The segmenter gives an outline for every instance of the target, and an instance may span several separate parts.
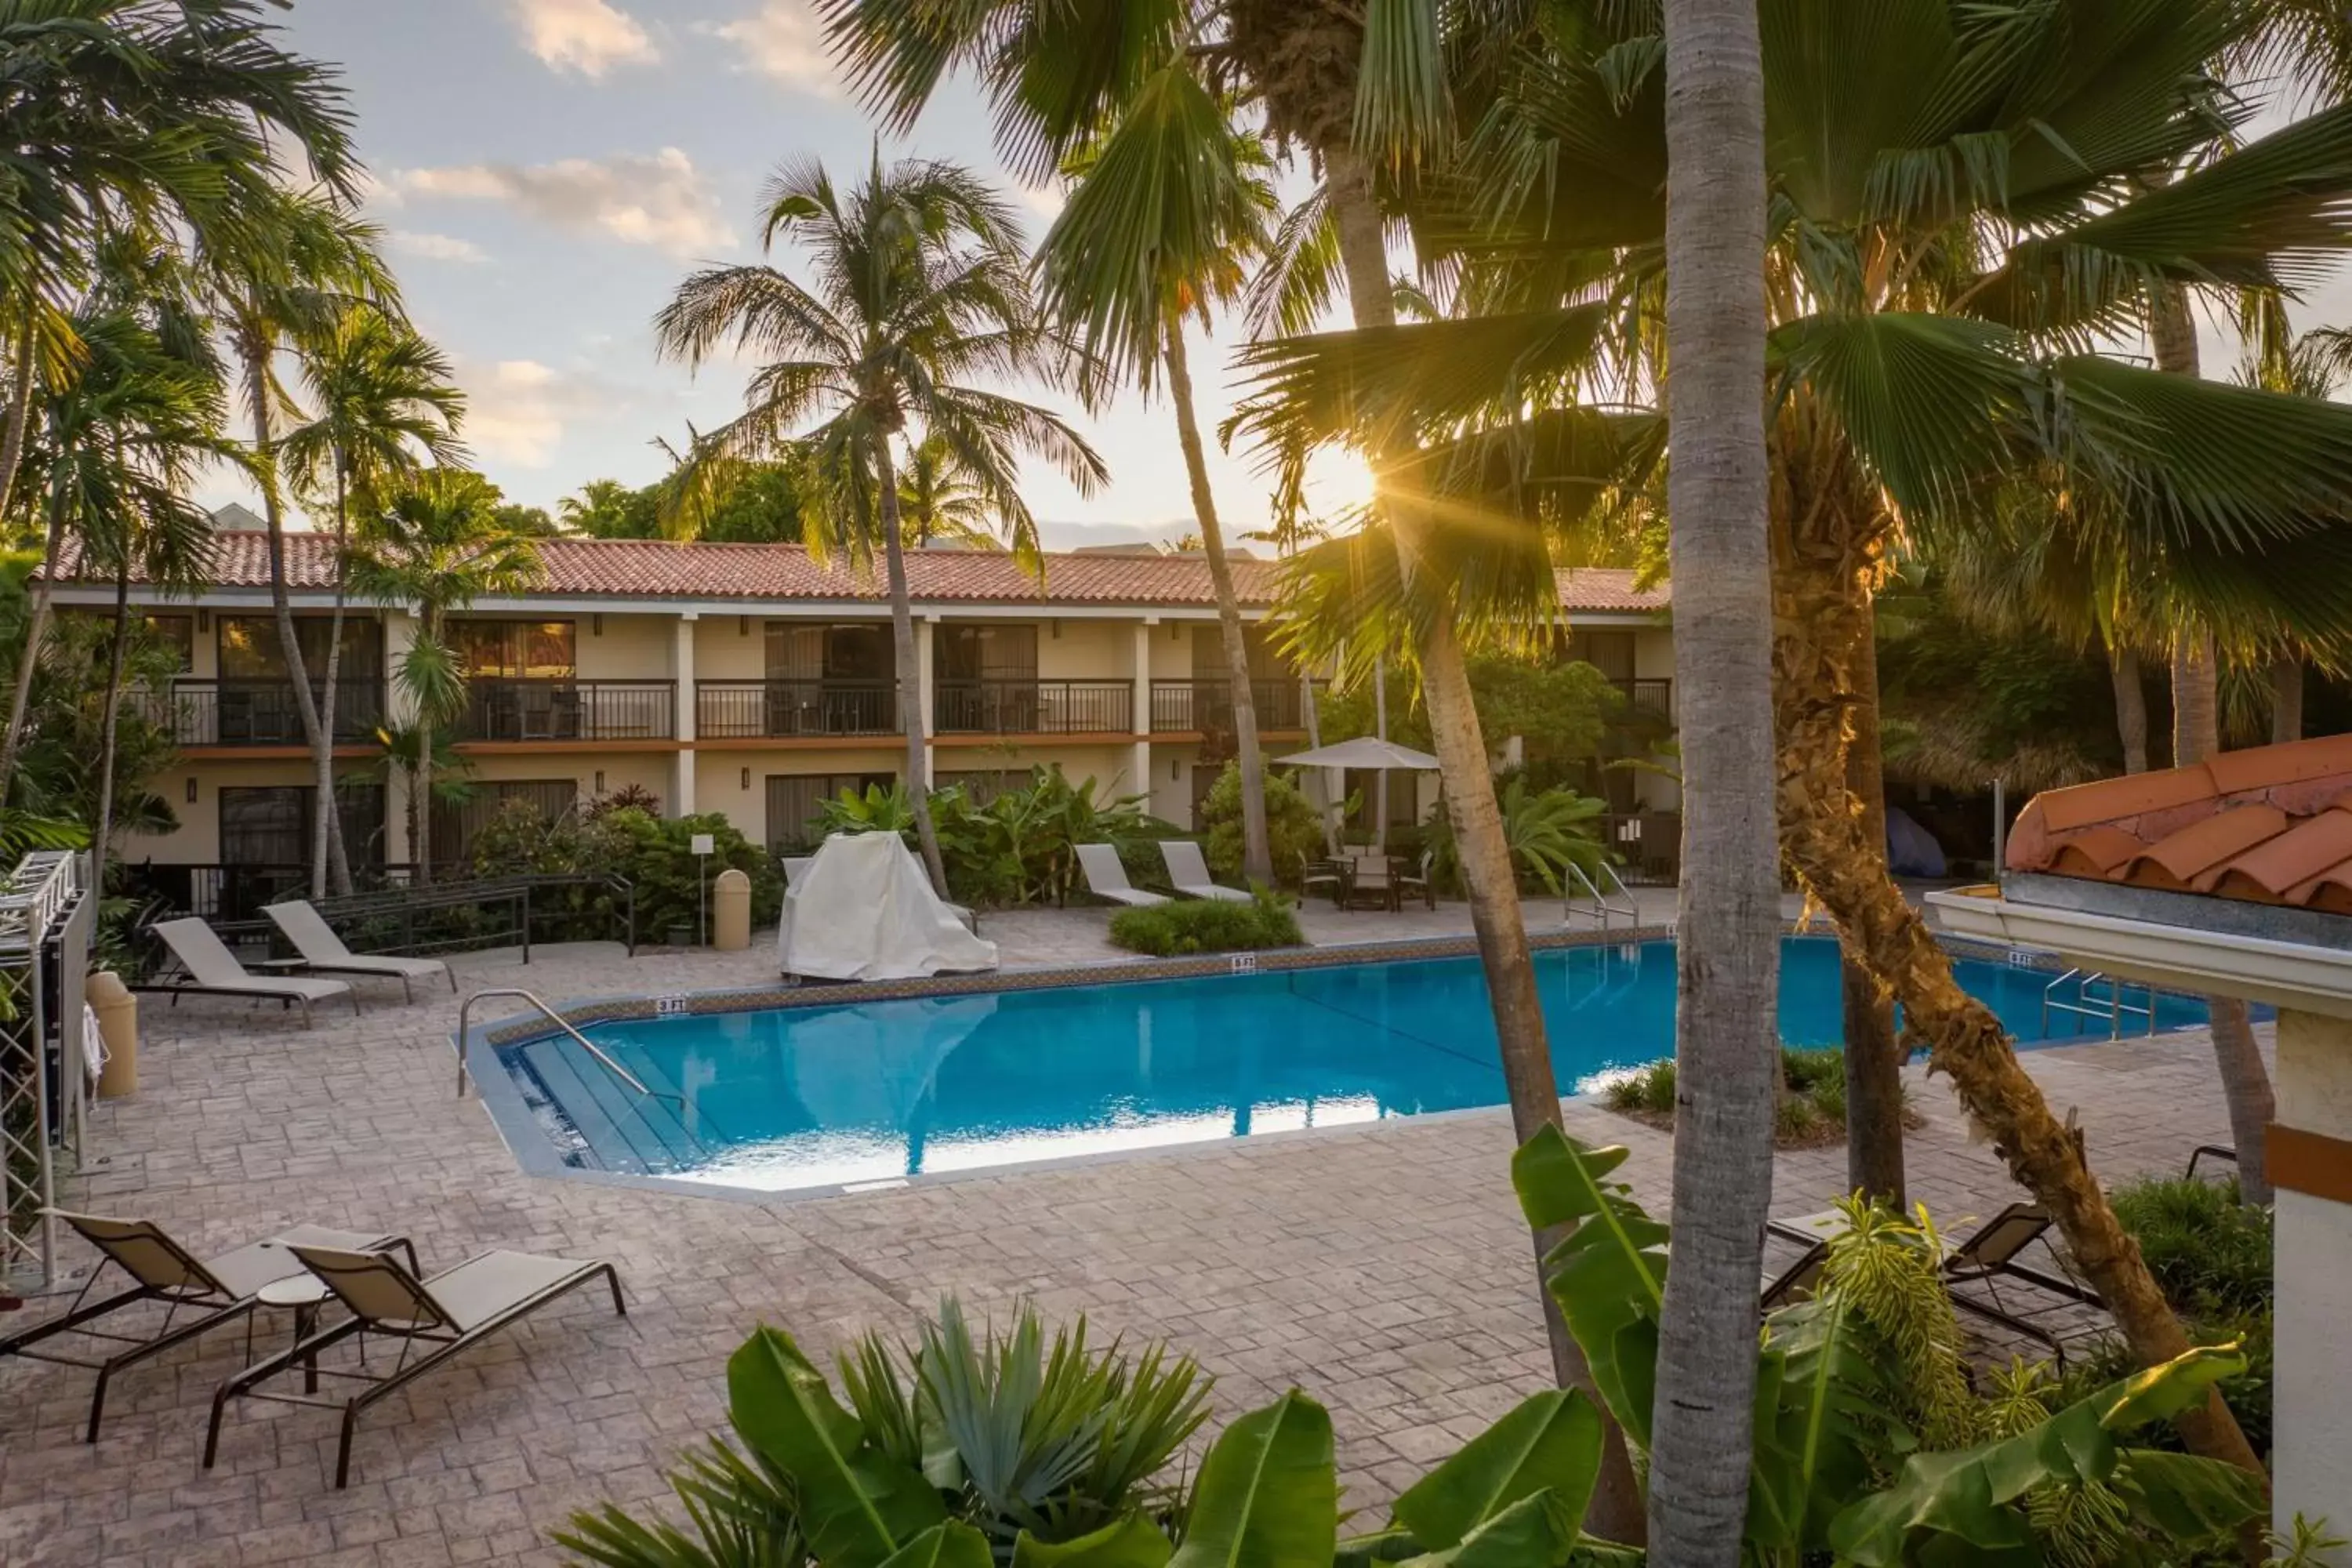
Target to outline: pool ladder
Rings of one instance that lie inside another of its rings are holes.
[[[2071,967],[2043,987],[2040,1033],[2047,1039],[2053,1013],[2065,1014],[2107,1024],[2110,1039],[2120,1039],[2126,1016],[2145,1020],[2145,1033],[2152,1037],[2156,1032],[2156,996],[2152,986],[2141,984],[2136,988],[2147,998],[2144,1005],[2127,1001],[2127,984],[2105,973]],[[2069,985],[2074,987],[2071,998],[2061,994]]]
[[[675,1105],[680,1131],[696,1144],[709,1147],[696,1130],[696,1116],[683,1095],[653,1089],[562,1016],[533,993],[520,988],[496,988],[475,992],[462,1002],[456,1041],[458,1070],[458,1092],[461,1099],[466,1096],[469,1081],[467,1061],[470,1014],[475,1004],[488,998],[509,998],[525,1002],[585,1051],[615,1079],[643,1100],[659,1100]],[[637,1112],[642,1119],[645,1113],[640,1105]]]
[[[1570,880],[1563,896],[1563,923],[1573,925],[1579,919],[1591,920],[1598,931],[1610,931],[1621,918],[1629,928],[1641,924],[1639,907],[1613,868],[1605,861],[1601,863],[1598,882],[1572,861],[1566,866]]]

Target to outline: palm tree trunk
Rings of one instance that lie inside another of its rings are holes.
[[[116,571],[113,627],[108,680],[104,694],[99,802],[92,847],[91,887],[99,897],[103,897],[115,800],[120,703],[129,638],[128,616],[129,552],[127,546]]]
[[[886,437],[877,447],[878,489],[887,583],[892,613],[901,723],[906,743],[907,790],[926,870],[935,892],[943,900],[948,897],[948,881],[929,801],[929,783],[926,763],[927,716],[922,712],[919,656],[905,563],[895,468]]]
[[[2211,1038],[2237,1153],[2241,1198],[2248,1204],[2268,1205],[2273,1199],[2266,1164],[2266,1130],[2275,1114],[2275,1096],[2252,1029],[2247,1003],[2239,997],[2207,996]],[[2175,724],[2173,745],[2179,765],[2203,761],[2220,751],[2218,721],[2218,666],[2211,637],[2200,634],[2183,634],[2176,643],[2172,669]]]
[[[417,885],[429,885],[433,879],[432,849],[432,801],[434,726],[426,704],[418,700],[414,716],[416,751],[409,803],[411,837],[412,879]],[[440,627],[439,613],[427,605],[420,605],[420,636],[437,645]]]
[[[272,607],[289,680],[307,744],[315,757],[321,746],[323,735],[292,615],[286,563],[283,510],[278,489],[269,398],[268,374],[269,344],[249,333],[241,346],[247,368],[247,395],[256,452],[269,468],[261,483],[267,529]]]
[[[2252,1033],[2247,1004],[2241,998],[2208,995],[2210,1031],[2238,1156],[2241,1197],[2248,1203],[2267,1204],[2272,1196],[2266,1169],[2266,1130],[2275,1112],[2275,1097]],[[2200,628],[2183,631],[2174,644],[2173,672],[2175,766],[2188,765],[2220,752],[2218,663],[2211,635]],[[2198,344],[2184,288],[2168,284],[2156,291],[2151,306],[2150,338],[2158,370],[2194,377],[2200,374]]]
[[[2188,1337],[2088,1167],[2082,1133],[2061,1123],[2017,1058],[2007,1031],[1991,1011],[1958,985],[1949,955],[1871,854],[1846,795],[1843,720],[1852,680],[1842,661],[1864,589],[1859,574],[1813,556],[1784,563],[1777,576],[1776,701],[1781,716],[1780,806],[1784,850],[1812,896],[1833,917],[1845,941],[1903,1005],[1908,1037],[1927,1046],[1934,1069],[1948,1076],[1964,1110],[2018,1181],[2053,1218],[2084,1275],[2103,1299],[2135,1357],[2147,1366],[2170,1360],[2189,1348]],[[2262,1473],[2259,1462],[2218,1393],[2177,1423],[2190,1451]]]
[[[312,868],[312,895],[314,899],[326,895],[331,871],[335,892],[348,897],[355,889],[340,827],[340,815],[334,795],[333,744],[341,637],[345,618],[348,535],[346,479],[339,453],[336,461],[336,510],[337,524],[336,584],[328,655],[320,697],[318,734],[312,745],[316,780]]]
[[[1242,620],[1205,461],[1204,450],[1197,421],[1181,316],[1167,322],[1165,357],[1170,389],[1195,513],[1217,602],[1221,637],[1227,668],[1240,772],[1244,839],[1244,877],[1249,883],[1272,886],[1275,880],[1265,802],[1264,766],[1254,700],[1254,683]]]
[[[2287,743],[2302,740],[2304,732],[2305,678],[2303,661],[2292,655],[2282,655],[2273,662],[2271,673],[2273,688],[2272,739],[2273,743]]]
[[[1425,703],[1492,1008],[1516,1134],[1522,1143],[1546,1125],[1561,1125],[1559,1098],[1514,871],[1463,655],[1448,616],[1433,615],[1419,647]],[[1381,215],[1374,201],[1369,169],[1345,143],[1323,148],[1326,175],[1356,326],[1393,326],[1394,313]],[[1643,1536],[1641,1495],[1620,1431],[1608,1428],[1601,1477],[1589,1510],[1588,1528],[1608,1539],[1637,1545]],[[1389,520],[1408,584],[1418,567],[1424,522],[1392,483],[1376,479],[1376,500]],[[1538,1284],[1557,1383],[1594,1392],[1589,1369],[1549,1293]],[[1538,1260],[1557,1238],[1547,1231],[1532,1238]]]
[[[2108,658],[2118,731],[2126,774],[2141,774],[2148,770],[2148,712],[2139,655],[2130,647],[2110,645]]]
[[[1664,1298],[1651,1442],[1649,1507],[1651,1562],[1669,1568],[1738,1563],[1752,1448],[1758,1283],[1773,1177],[1772,1136],[1780,1071],[1776,1022],[1780,881],[1773,811],[1769,500],[1764,426],[1766,315],[1763,88],[1758,15],[1753,0],[1664,0],[1668,184],[1666,230],[1670,563],[1678,602],[1675,657],[1685,785],[1678,922],[1677,1100],[1673,1190],[1674,1259]]]
[[[23,648],[20,654],[5,735],[0,735],[0,808],[5,807],[27,721],[32,683],[51,614],[54,584],[64,531],[64,511],[61,504],[52,504],[46,535],[41,573],[35,585]]]
[[[38,337],[34,320],[37,309],[29,289],[12,372],[12,378],[5,434],[0,434],[0,516],[5,516],[26,442],[34,390],[34,371]]]
[[[1849,950],[1841,957],[1849,1188],[1880,1200],[1897,1215],[1907,1211],[1905,1173],[1902,1069],[1906,1054],[1895,1035],[1893,1003],[1874,975]],[[1853,738],[1848,751],[1847,786],[1857,803],[1861,827],[1868,846],[1883,854],[1887,839],[1874,636],[1874,614],[1865,600],[1860,646],[1853,652]]]

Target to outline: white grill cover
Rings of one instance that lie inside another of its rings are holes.
[[[972,934],[952,909],[933,893],[920,864],[896,833],[835,835],[824,842],[808,870],[796,879],[787,894],[779,936],[781,967],[787,974],[836,980],[884,980],[996,968],[997,946]]]

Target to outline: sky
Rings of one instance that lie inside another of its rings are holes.
[[[656,359],[650,321],[693,268],[758,260],[757,192],[780,162],[814,156],[843,176],[866,163],[877,132],[837,80],[804,0],[297,0],[285,23],[294,49],[343,68],[371,183],[365,213],[381,227],[415,322],[451,357],[470,407],[463,432],[475,464],[517,501],[549,508],[594,478],[650,482],[667,466],[653,441],[719,424],[740,409],[745,366],[719,361],[696,376]],[[1043,463],[1024,471],[1024,494],[1053,546],[1172,538],[1194,527],[1171,411],[1131,395],[1108,413],[1087,417],[1069,397],[1031,387],[1025,393],[1072,417],[1110,466],[1110,483],[1087,497]],[[958,159],[1000,183],[1025,208],[1034,239],[1060,206],[1056,192],[1023,189],[997,159],[983,103],[961,86],[943,95],[906,138],[882,140],[882,154]],[[1213,488],[1229,537],[1266,526],[1270,487],[1246,453],[1220,454],[1212,443]],[[1223,348],[1197,334],[1192,357],[1203,426],[1212,431],[1235,399]],[[1320,510],[1360,499],[1370,489],[1360,462],[1338,452],[1319,458],[1310,498]],[[256,500],[223,478],[202,499]],[[791,273],[799,258],[782,251],[771,259]]]

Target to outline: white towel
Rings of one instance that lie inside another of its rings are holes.
[[[82,1027],[83,1035],[83,1052],[87,1076],[94,1085],[100,1078],[103,1068],[110,1058],[98,1016],[91,1005],[86,1003],[83,1011]]]

